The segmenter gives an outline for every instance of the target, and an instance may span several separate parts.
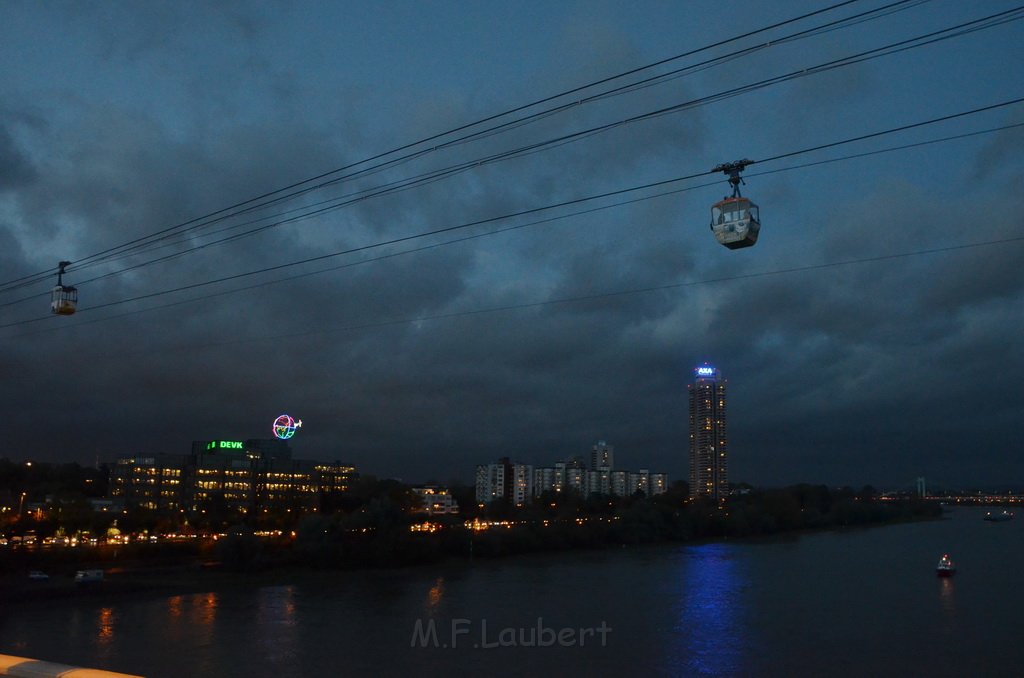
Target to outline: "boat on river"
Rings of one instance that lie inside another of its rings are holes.
[[[987,512],[983,519],[990,522],[1005,522],[1013,519],[1014,514],[1006,509],[998,513]]]
[[[955,565],[948,554],[944,554],[939,561],[936,570],[937,576],[942,577],[949,577],[955,574],[956,570]]]
[[[74,582],[78,585],[92,585],[100,583],[104,580],[104,571],[101,569],[90,569],[88,570],[81,570],[77,571],[74,577]]]

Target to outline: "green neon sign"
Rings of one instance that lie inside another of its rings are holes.
[[[207,450],[216,449],[231,449],[244,450],[244,446],[242,442],[234,441],[212,441],[207,444],[206,448]]]

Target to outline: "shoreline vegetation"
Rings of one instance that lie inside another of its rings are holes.
[[[304,573],[407,567],[446,562],[465,563],[529,554],[617,548],[646,545],[669,545],[768,537],[939,518],[943,509],[936,503],[913,499],[883,500],[869,486],[858,492],[849,488],[831,489],[821,485],[800,485],[777,489],[745,489],[720,507],[710,502],[685,502],[685,485],[653,498],[546,495],[526,507],[514,507],[500,502],[455,516],[428,518],[410,511],[408,495],[393,488],[350,511],[307,515],[297,520],[293,530],[276,537],[257,536],[249,525],[236,524],[219,537],[79,548],[0,548],[0,602],[11,603],[73,597],[103,599],[111,596],[196,593],[233,585],[257,586],[286,583]],[[84,586],[73,583],[74,572],[83,569],[104,569],[104,581]],[[46,571],[47,581],[29,581],[29,570]]]

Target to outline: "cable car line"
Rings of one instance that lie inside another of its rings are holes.
[[[809,69],[805,69],[747,86],[638,116],[528,146],[499,153],[487,158],[472,160],[450,168],[446,168],[392,183],[398,186],[387,185],[370,190],[376,193],[362,194],[342,204],[334,205],[330,209],[343,207],[358,201],[394,192],[440,179],[462,171],[488,163],[519,156],[578,140],[617,126],[716,101],[796,77],[800,77],[854,63],[854,59],[866,60],[865,55],[890,49],[895,46],[983,22],[1016,10],[1005,12],[980,19],[874,50],[831,62]],[[274,226],[293,222],[298,219],[288,219],[217,241],[201,244],[177,253],[99,276],[85,282],[90,282],[144,266],[180,256],[201,249],[261,231]],[[313,210],[302,217],[314,216],[329,210]],[[243,226],[237,224],[226,230]],[[24,298],[13,303],[19,303],[29,298]],[[957,36],[950,35],[940,39]]]
[[[163,353],[173,349],[190,350],[335,333],[355,331],[497,313],[543,307],[561,304],[568,304],[694,287],[705,285],[747,280],[903,259],[914,257],[968,250],[991,246],[1024,243],[1024,236],[1011,237],[966,243],[906,252],[901,252],[755,272],[654,286],[616,290],[586,295],[473,309],[406,318],[402,318],[329,328],[286,333],[257,337],[248,337],[225,341],[160,348]],[[115,357],[122,358],[128,355],[149,355],[151,350],[132,353],[118,352]]]
[[[823,144],[798,151],[780,154],[756,161],[753,163],[762,163],[771,162],[798,155],[834,147],[840,145],[861,141],[885,135],[904,131],[959,118],[969,115],[989,111],[1024,102],[1024,97],[1019,97],[1015,99],[955,114],[945,116],[925,121],[909,124],[883,131],[866,134],[840,141]],[[1015,124],[1004,127],[1009,128],[1019,126]]]
[[[745,55],[772,45],[782,44],[828,30],[835,30],[907,9],[899,6],[912,2],[911,8],[931,0],[898,0],[887,5],[785,36],[763,44],[739,50],[730,54],[705,61],[695,65],[686,67],[642,81],[621,87],[564,105],[502,124],[488,130],[473,133],[431,148],[425,151],[418,151],[403,157],[385,162],[370,168],[363,169],[346,176],[336,178],[311,187],[307,187],[284,196],[280,196],[259,204],[246,207],[237,211],[174,233],[167,234],[129,248],[122,246],[112,249],[121,249],[121,251],[87,262],[88,257],[76,262],[76,270],[106,261],[111,261],[140,252],[163,248],[168,245],[160,245],[154,248],[152,244],[171,237],[179,236],[188,231],[203,228],[229,218],[267,207],[337,183],[347,178],[370,175],[391,168],[408,160],[453,145],[464,143],[468,140],[490,136],[505,130],[501,128],[514,128],[533,121],[536,116],[544,117],[598,99],[616,95],[644,83],[687,71],[704,70],[699,67],[716,62],[721,63]],[[462,167],[452,168],[452,171],[440,170],[415,177],[408,180],[410,187],[436,181],[453,174],[480,165],[481,159],[466,162]],[[216,243],[208,243],[184,251],[173,256],[154,260],[154,263],[178,256]],[[364,195],[359,199],[366,199],[393,192],[393,190],[375,192],[370,195]],[[242,224],[236,224],[220,231],[229,230],[247,225],[254,222],[246,222]],[[499,153],[500,157],[489,159],[484,158],[484,162],[493,162],[507,157]],[[584,131],[582,138],[602,130]],[[556,147],[569,141],[557,141],[549,146]],[[218,242],[226,242],[235,238],[227,238]],[[532,149],[528,152],[535,152],[541,149]],[[705,50],[707,48],[702,48],[691,53]],[[375,189],[364,189],[364,193]],[[137,267],[131,267],[123,270],[131,270]],[[95,281],[97,277],[84,282]],[[405,186],[395,190],[405,190]],[[705,105],[699,101],[696,105]],[[252,232],[258,232],[263,229],[257,229]]]
[[[1024,127],[1024,123],[1013,123],[1002,126],[913,143],[839,157],[810,162],[783,168],[752,173],[747,176],[762,176],[827,164],[851,159],[855,159],[930,145],[943,142],[962,139],[1015,128]]]
[[[608,91],[592,95],[511,121],[436,145],[425,151],[418,152],[382,163],[373,167],[327,181],[267,202],[240,210],[235,215],[259,209],[268,205],[336,184],[346,179],[366,176],[391,168],[427,153],[490,137],[512,129],[517,129],[536,121],[593,101],[602,100],[641,89],[715,66],[769,47],[847,27],[918,6],[932,0],[898,0],[887,5],[772,40],[645,79],[631,84],[619,86]],[[909,7],[897,7],[912,2]],[[471,165],[480,161],[470,161],[466,164]]]
[[[905,2],[895,2],[889,5],[838,20],[743,49],[693,65],[676,69],[660,75],[653,76],[630,85],[624,85],[611,90],[606,94],[595,95],[583,101],[600,100],[624,93],[629,93],[655,85],[670,81],[738,59],[764,49],[811,37],[816,37],[826,33],[851,27],[867,21],[871,21],[914,8],[933,0],[917,0],[907,7]]]
[[[657,198],[671,196],[686,192],[716,185],[717,181],[640,197],[515,225],[438,242],[409,249],[336,265],[314,271],[306,272],[209,294],[118,314],[74,323],[73,327],[125,317],[141,313],[168,308],[268,286],[340,270],[361,265],[438,248],[467,241],[518,230],[531,226],[558,221]],[[15,336],[20,337],[63,329],[62,325],[21,334]],[[7,327],[22,323],[14,323],[3,327]],[[36,320],[44,320],[45,316]]]
[[[250,276],[314,262],[425,237],[554,209],[688,180],[715,173],[715,169],[684,176],[580,198],[503,215],[479,220],[348,249],[211,280],[106,303],[84,309],[80,312],[88,311],[206,286]],[[851,143],[954,119],[1023,102],[1024,96],[1012,100],[915,123],[782,154],[751,163],[763,163]],[[49,315],[38,318],[0,325],[3,328],[47,319]]]
[[[326,268],[212,293],[159,305],[79,322],[70,327],[75,327],[128,317],[134,315],[183,305],[323,274],[374,262],[420,252],[529,227],[584,215],[654,199],[674,196],[682,193],[709,187],[720,183],[716,181],[671,190],[534,221],[461,237],[427,245],[333,266]],[[838,157],[798,164],[776,169],[750,173],[752,177],[764,176],[828,164],[915,148],[1022,127],[1024,123],[1016,123],[976,131]],[[65,329],[59,325],[16,335],[12,338],[18,338]]]
[[[665,58],[609,76],[484,117],[388,150],[248,199],[127,242],[80,258],[79,262],[85,262],[169,231],[176,230],[249,204],[330,176],[366,163],[374,161],[513,114],[625,77],[712,49],[766,32],[853,4],[860,0],[844,0],[835,4],[781,21],[669,57]],[[8,285],[30,279],[37,281],[53,274],[53,268],[17,278],[0,284],[0,291],[5,291]]]
[[[546,148],[571,142],[627,124],[719,101],[782,82],[885,56],[967,34],[1019,19],[1024,15],[1024,5],[1016,8],[887,45],[806,69],[799,69],[789,73],[635,116],[496,154],[386,184],[368,190],[377,191],[368,195],[361,193],[329,199],[297,210],[323,205],[327,207],[311,210],[297,218],[289,218],[215,241],[204,243],[177,253],[131,266],[84,281],[91,282],[180,256],[198,250],[261,232],[268,229],[345,207],[360,201],[439,180],[460,172],[486,164],[524,155]],[[232,230],[255,222],[234,225],[224,230]],[[345,201],[337,204],[329,204],[339,200]]]
[[[263,282],[148,308],[76,323],[70,327],[124,317],[149,311],[195,302],[332,271],[421,251],[432,249],[469,240],[568,218],[656,198],[669,196],[718,184],[715,182],[681,188],[570,213],[472,235],[389,254],[278,279]],[[871,156],[1022,127],[1024,123],[1017,123],[965,133],[833,158],[815,161],[787,167],[751,173],[750,176],[762,176],[847,160]],[[309,262],[313,259],[231,276],[226,278],[108,303],[84,309],[80,312],[89,311],[176,292]],[[882,133],[892,133],[904,129],[943,121],[1024,101],[1023,97],[1014,100],[998,104],[893,129]],[[602,195],[579,199],[577,203],[663,185],[716,173],[716,169],[699,174],[617,191]],[[1,329],[47,320],[49,315],[0,325]],[[760,161],[768,162],[784,157],[821,150],[822,145]],[[431,233],[407,237],[410,239],[466,227],[459,225]],[[827,145],[831,147],[844,143],[851,143],[867,138],[862,136]],[[337,256],[344,253],[334,253],[318,257],[313,260]],[[512,218],[519,215],[508,215],[492,219]],[[38,333],[31,332],[15,336],[20,337]],[[877,137],[880,133],[875,133],[866,137]],[[534,210],[551,209],[559,205]],[[377,245],[370,245],[362,249],[367,249]]]
[[[434,170],[367,189],[329,199],[287,211],[283,214],[337,201],[345,201],[332,207],[341,208],[360,201],[431,183],[480,166],[512,158],[524,156],[584,139],[623,125],[716,102],[788,80],[806,76],[890,54],[899,50],[864,58],[867,52],[806,69],[801,69],[785,75],[675,105],[671,107],[525,146],[497,153],[487,157],[474,159],[452,166]],[[946,31],[952,31],[993,18],[987,17],[956,26],[871,51],[883,51],[907,42],[918,40]],[[215,242],[202,244],[167,257],[157,259],[143,264],[156,263],[185,254],[197,249],[233,240],[240,236],[232,236]],[[275,202],[303,193],[332,185],[341,179],[336,179],[269,202]],[[261,217],[255,220],[232,225],[214,232],[210,235],[254,224],[271,217]],[[971,30],[912,46],[907,49],[966,34]],[[277,223],[249,231],[241,235],[254,234],[281,224]],[[241,210],[235,215],[263,208],[271,203],[266,203]],[[309,212],[309,216],[321,215],[326,209]],[[108,277],[110,273],[90,280]],[[291,223],[296,220],[288,220],[280,223]],[[123,270],[132,270],[139,266],[134,266]],[[976,28],[987,28],[998,24]],[[155,249],[166,247],[162,245]]]
[[[386,184],[375,193],[359,195],[343,203],[331,205],[215,241],[200,244],[186,250],[104,274],[83,282],[91,282],[187,254],[194,251],[233,240],[277,226],[312,217],[372,197],[410,188],[488,163],[513,157],[518,157],[556,145],[572,142],[618,126],[717,101],[780,82],[880,57],[984,29],[1019,19],[1023,6],[871,50],[839,59],[808,69],[803,69],[748,85],[611,123],[496,154],[484,159],[476,159],[451,167]],[[21,303],[35,297],[27,297],[0,305],[0,307]],[[317,204],[331,203],[344,197],[321,202]],[[381,244],[393,244],[397,241],[389,241]],[[929,37],[928,42],[918,42]],[[241,226],[235,225],[228,230]]]

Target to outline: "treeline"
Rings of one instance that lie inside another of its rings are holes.
[[[24,493],[26,502],[42,502],[47,498],[71,500],[104,497],[108,490],[109,469],[105,464],[97,468],[84,467],[76,463],[55,464],[42,462],[17,462],[4,458],[0,458],[0,507],[17,508]]]
[[[0,506],[15,507],[0,515],[0,533],[74,534],[85,530],[102,537],[116,516],[118,529],[125,534],[227,532],[216,544],[148,543],[98,549],[0,549],[0,571],[12,571],[47,561],[64,567],[85,561],[152,562],[216,561],[232,571],[298,565],[333,568],[398,566],[435,561],[448,557],[497,557],[512,554],[650,543],[768,535],[797,530],[863,525],[939,516],[939,505],[910,499],[881,500],[873,488],[829,488],[823,485],[798,485],[774,490],[743,486],[722,505],[689,501],[686,482],[676,481],[665,494],[649,498],[640,493],[627,497],[547,492],[524,507],[498,501],[482,506],[476,503],[473,487],[456,483],[449,486],[460,507],[460,515],[429,519],[439,527],[433,531],[414,531],[411,526],[426,521],[409,486],[397,481],[362,476],[345,495],[326,498],[314,513],[280,507],[240,514],[210,508],[200,513],[135,509],[117,515],[92,511],[87,498],[106,493],[105,469],[88,469],[77,465],[17,464],[0,459]],[[38,517],[20,505],[22,491],[28,501],[52,497],[47,511]],[[479,531],[464,528],[465,521],[505,522]],[[256,537],[254,531],[281,530],[282,538]]]
[[[448,557],[495,557],[534,552],[603,548],[611,546],[770,535],[789,531],[867,525],[941,516],[940,506],[915,500],[882,501],[869,486],[858,491],[848,488],[832,489],[819,485],[799,485],[780,489],[750,490],[732,497],[721,507],[709,502],[687,502],[685,483],[678,483],[666,494],[647,499],[640,493],[628,498],[547,494],[525,507],[514,507],[499,503],[467,511],[483,522],[505,522],[478,531],[464,528],[465,515],[441,521],[436,532],[411,531],[410,526],[423,518],[412,518],[404,501],[394,496],[379,496],[354,511],[304,517],[298,526],[295,539],[287,544],[268,542],[243,534],[233,534],[219,543],[217,552],[225,568],[250,569],[264,566],[297,564],[332,568],[398,566],[436,561]]]

